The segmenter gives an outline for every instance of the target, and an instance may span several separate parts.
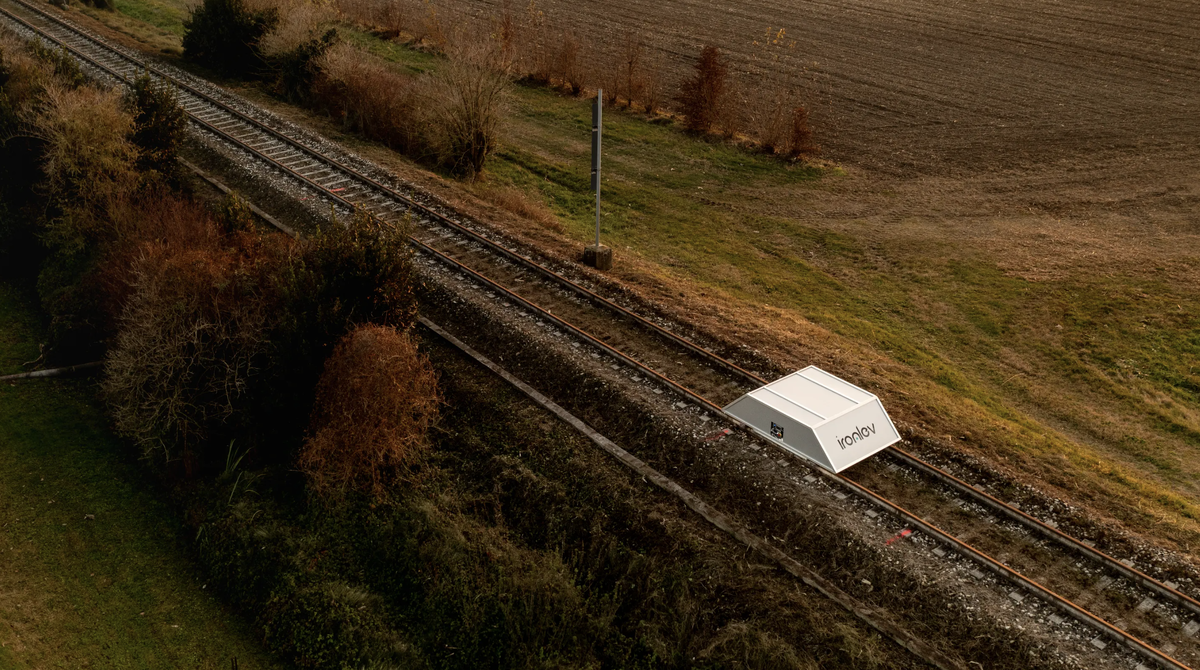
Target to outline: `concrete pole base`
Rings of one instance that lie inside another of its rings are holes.
[[[607,271],[612,268],[613,260],[612,248],[602,245],[589,245],[584,248],[583,261],[584,264],[595,268],[602,271]]]

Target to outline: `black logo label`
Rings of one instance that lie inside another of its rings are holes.
[[[784,428],[776,423],[772,422],[771,425],[771,435],[778,439],[782,439],[784,436]]]
[[[838,439],[839,444],[843,450],[850,446],[875,434],[877,432],[874,423],[869,426],[864,426],[860,427],[855,431],[849,435]]]

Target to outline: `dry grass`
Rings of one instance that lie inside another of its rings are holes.
[[[562,224],[550,209],[545,205],[518,189],[509,187],[483,189],[480,194],[483,198],[502,209],[518,216],[538,223],[548,229],[561,234],[564,230]]]
[[[309,437],[299,457],[298,465],[315,491],[322,494],[336,494],[356,488],[382,497],[393,482],[408,475],[423,458],[427,448],[426,433],[438,416],[439,398],[435,375],[426,357],[419,353],[413,336],[382,326],[362,326],[344,337],[328,360],[318,386]]]

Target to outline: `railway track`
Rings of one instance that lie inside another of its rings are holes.
[[[24,16],[0,7],[5,22],[23,33],[65,48],[95,74],[126,84],[143,71],[174,86],[194,128],[237,149],[290,181],[299,190],[317,196],[345,214],[360,208],[386,221],[405,217],[412,220],[412,243],[420,254],[542,319],[646,378],[726,420],[721,407],[744,392],[768,382],[763,377],[683,337],[556,270],[523,251],[416,194],[372,175],[307,138],[274,127],[228,96],[93,37],[56,14],[20,0],[8,0],[23,9]],[[1193,636],[1200,631],[1200,602],[1179,589],[1115,558],[927,462],[896,447],[885,456],[856,467],[848,477],[813,468],[813,475],[892,515],[1013,586],[1010,596],[1016,603],[1032,595],[1097,633],[1091,644],[1100,649],[1113,642],[1156,666],[1185,669],[1200,662],[1200,646]]]

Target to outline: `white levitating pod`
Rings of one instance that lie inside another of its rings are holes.
[[[833,472],[840,472],[900,441],[900,436],[877,396],[812,365],[745,394],[724,408],[727,414],[747,425],[764,438],[788,451],[808,459]]]

